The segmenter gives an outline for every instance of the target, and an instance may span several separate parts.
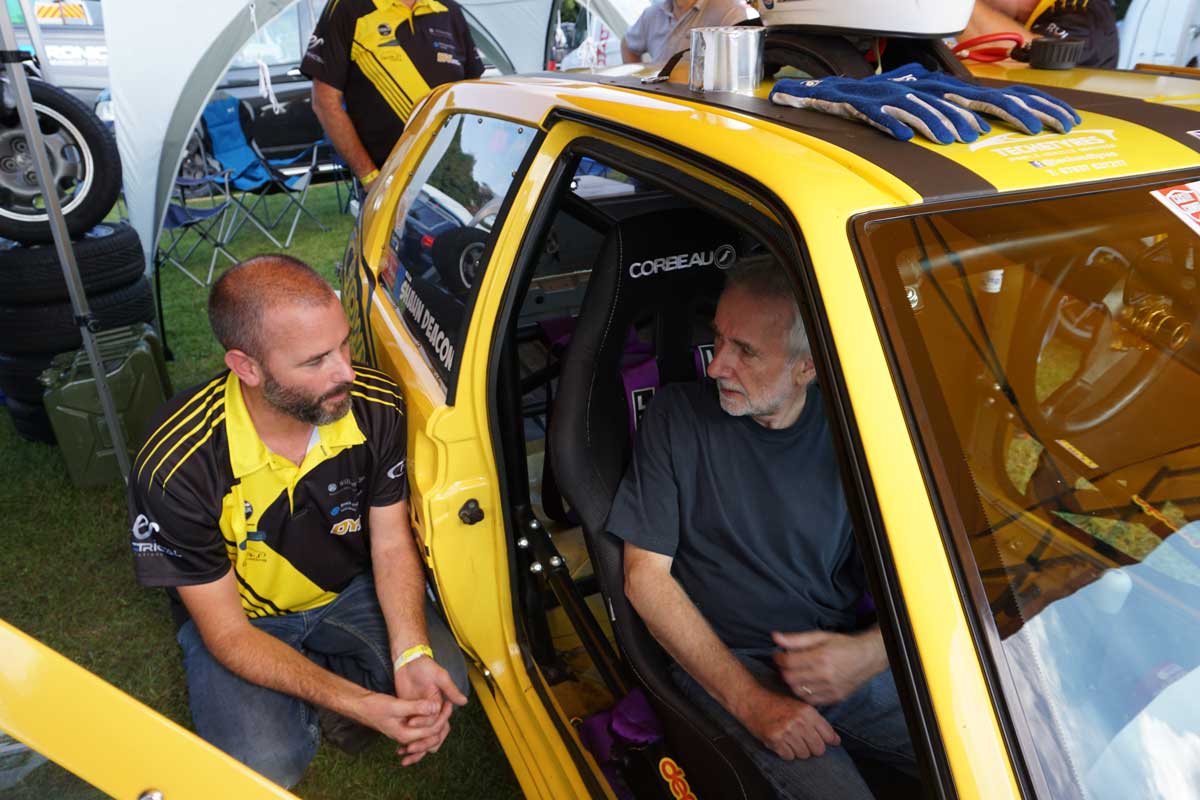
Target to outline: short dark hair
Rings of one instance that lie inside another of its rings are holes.
[[[793,358],[811,354],[810,345],[792,285],[786,273],[772,257],[748,259],[727,274],[725,288],[736,287],[755,297],[762,298],[779,298],[788,300],[792,310],[793,318],[788,337],[788,351]]]
[[[291,256],[280,254],[266,254],[250,258],[232,267],[214,283],[208,298],[208,316],[213,333],[226,351],[238,349],[255,358],[262,358],[265,344],[261,337],[266,309],[284,304],[298,304],[308,306],[320,306],[336,299],[333,289],[323,277],[305,263]]]

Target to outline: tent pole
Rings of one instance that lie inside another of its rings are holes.
[[[120,471],[125,481],[129,479],[130,465],[124,433],[118,416],[94,335],[98,322],[92,317],[57,194],[46,178],[51,172],[24,68],[19,61],[10,60],[6,63],[8,78],[15,92],[20,120],[35,163],[37,176],[44,200],[55,245],[85,349],[89,359]],[[18,47],[9,10],[6,4],[0,17],[0,34],[9,58],[16,58]],[[36,18],[30,24],[37,25]]]

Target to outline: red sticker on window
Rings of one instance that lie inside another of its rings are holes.
[[[1200,181],[1152,190],[1151,195],[1194,231],[1200,235]]]

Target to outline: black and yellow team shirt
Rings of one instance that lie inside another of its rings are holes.
[[[228,371],[205,385],[176,396],[165,405],[133,465],[129,491],[131,539],[136,575],[141,585],[172,587],[210,583],[234,569],[244,610],[252,618],[308,610],[330,602],[355,576],[370,569],[369,509],[407,500],[405,407],[397,386],[382,373],[357,365],[350,413],[333,423],[315,428],[306,457],[299,466],[271,452],[257,435],[247,411],[238,378]]]
[[[1070,37],[1083,38],[1087,40],[1077,65],[1087,67],[1116,68],[1119,56],[1119,38],[1114,7],[1108,0],[1041,0],[1028,17],[1026,24],[1028,31],[1044,37],[1064,39]]]
[[[330,0],[313,33],[300,69],[306,76],[323,82],[343,92],[347,112],[366,149],[377,166],[382,166],[400,135],[415,104],[437,85],[481,76],[484,69],[460,6],[453,0],[415,0],[411,9],[401,0]]]

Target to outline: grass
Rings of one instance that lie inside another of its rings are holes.
[[[123,486],[84,490],[71,485],[60,450],[19,439],[7,414],[0,414],[0,504],[4,517],[4,546],[0,551],[0,617],[178,723],[190,729],[184,676],[164,593],[138,587],[133,578]],[[381,740],[356,757],[323,745],[296,793],[304,798],[387,798],[518,797],[519,787],[477,701],[455,715],[454,729],[442,750],[414,767],[402,769],[390,743]],[[197,384],[222,369],[220,348],[211,336],[204,313],[206,291],[169,266],[161,274],[167,344],[175,356],[168,369],[177,390]],[[332,281],[353,221],[339,212],[332,185],[312,190],[308,205],[331,230],[323,234],[310,222],[302,221],[289,253],[306,261]],[[5,798],[44,797],[67,798],[98,797],[98,792],[53,766],[34,770],[17,788],[2,793]],[[274,250],[268,241],[247,225],[230,248],[239,258]],[[207,265],[209,250],[200,248],[188,266]]]

